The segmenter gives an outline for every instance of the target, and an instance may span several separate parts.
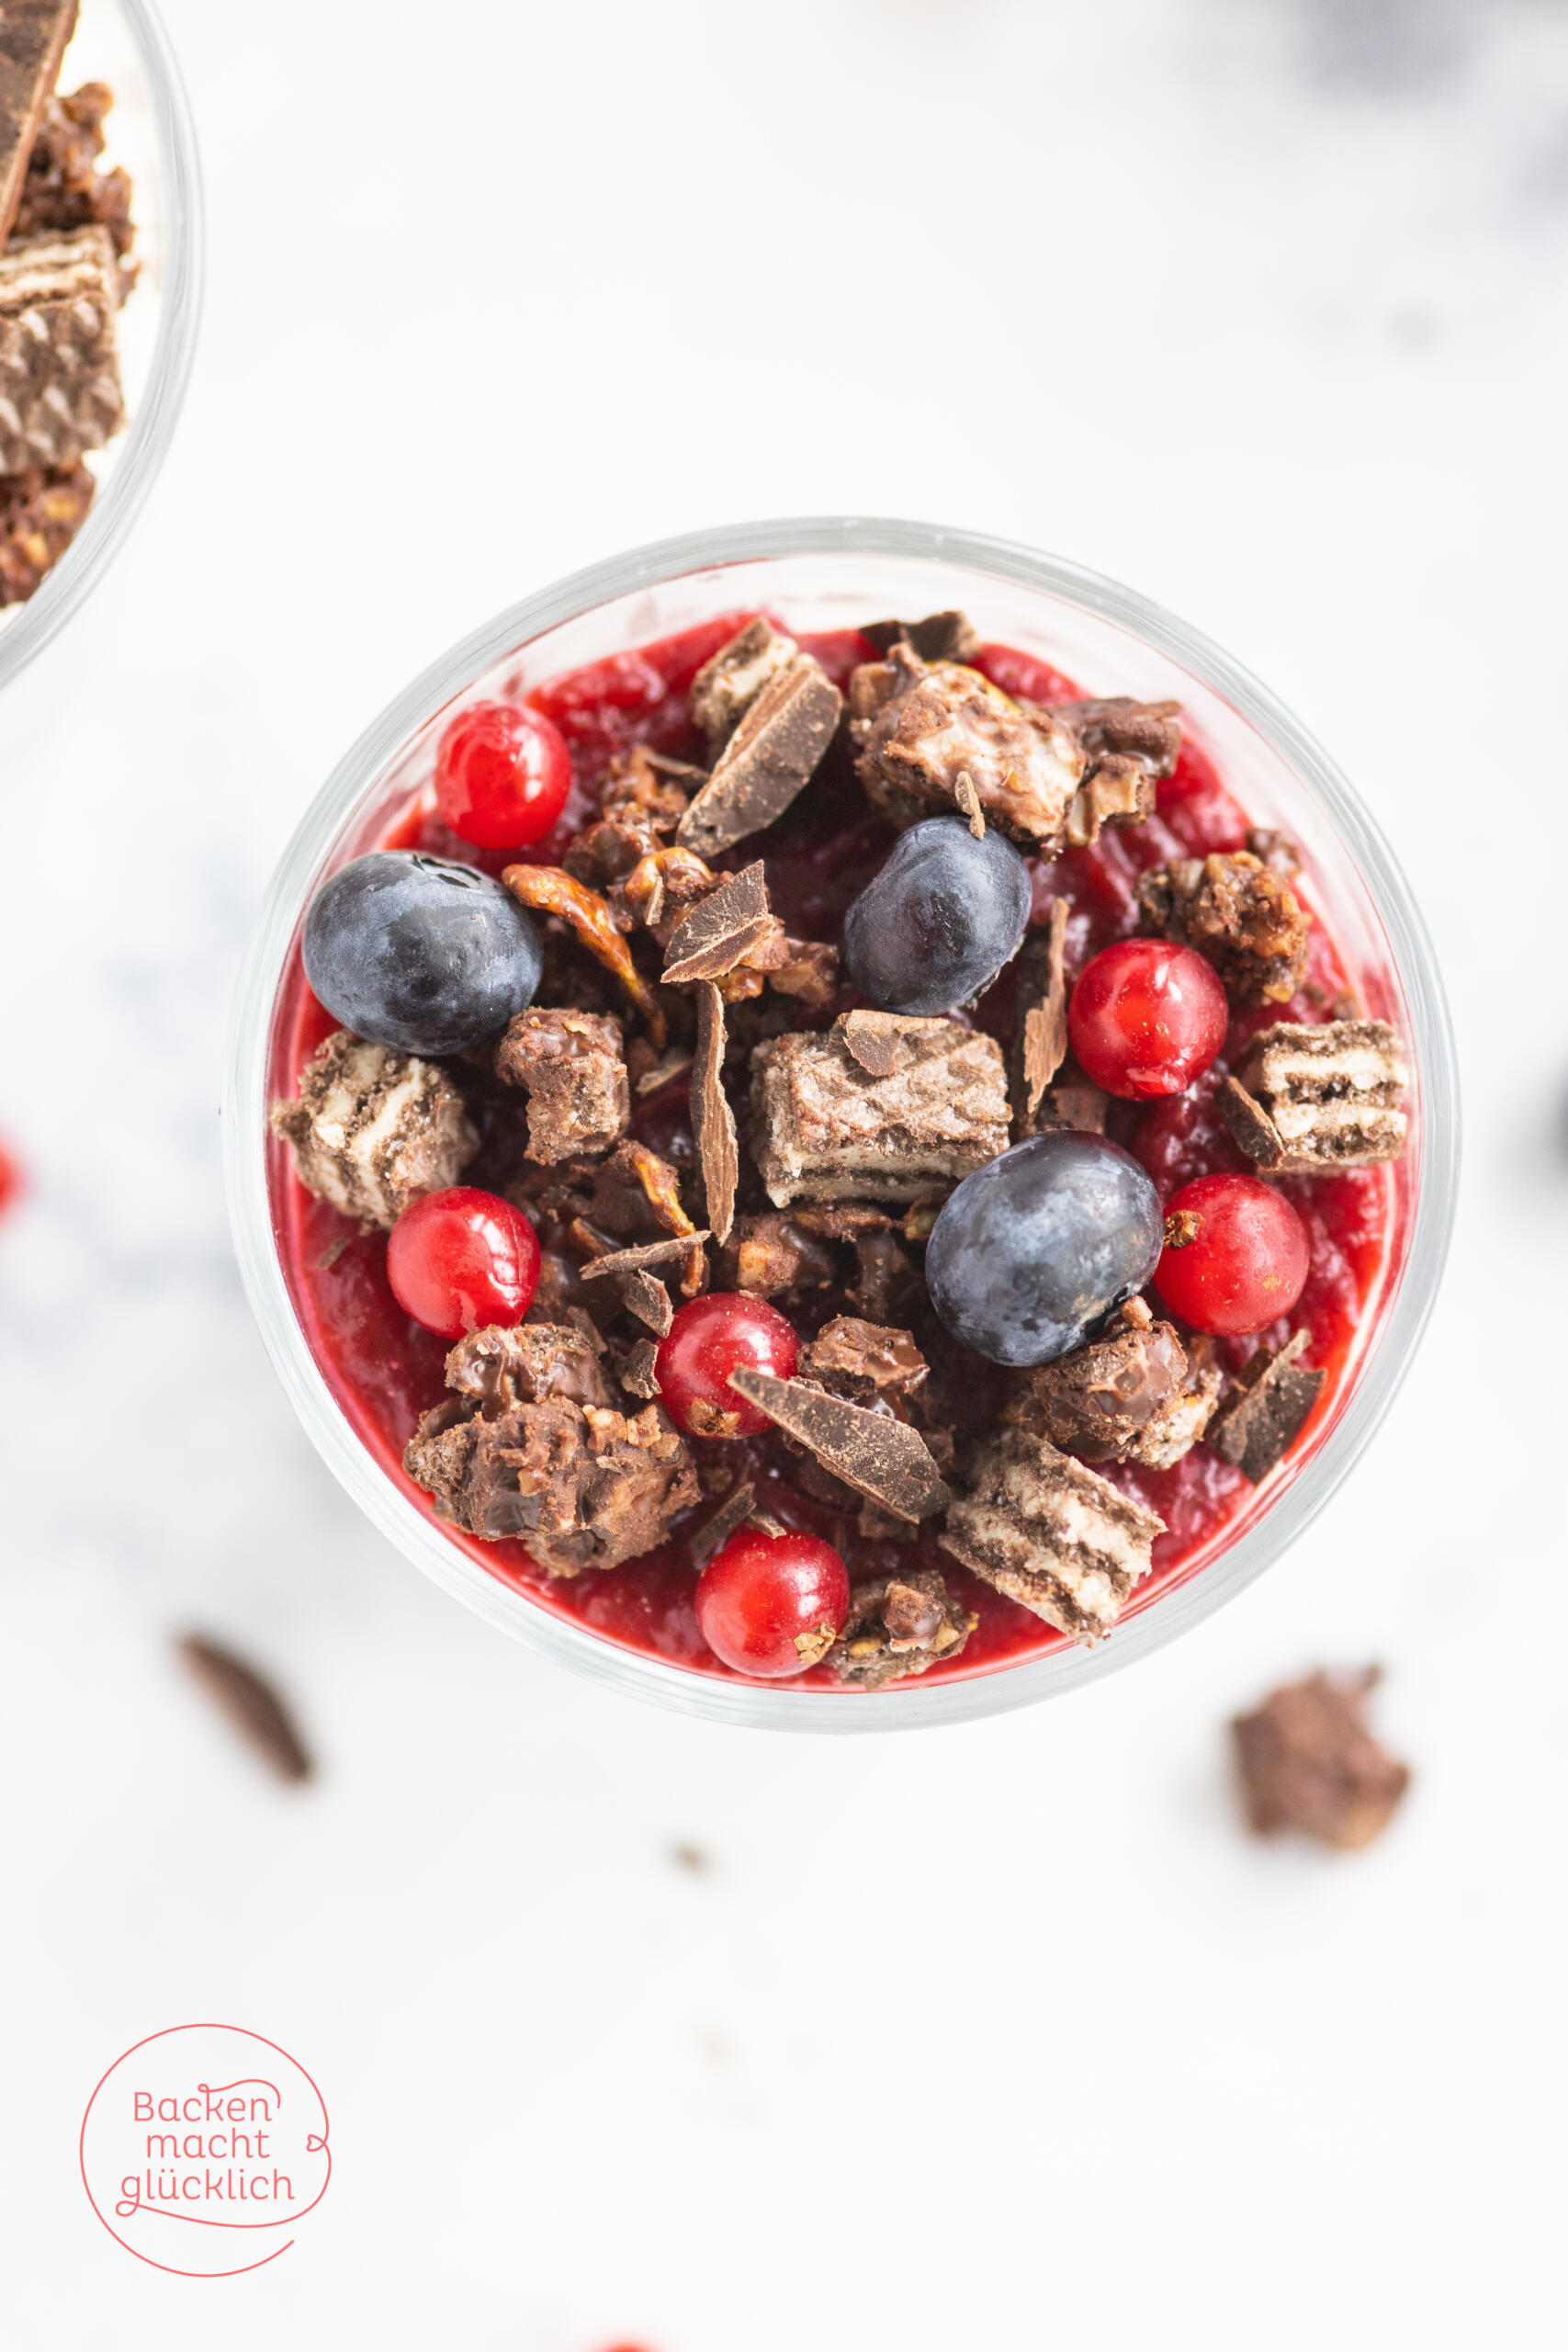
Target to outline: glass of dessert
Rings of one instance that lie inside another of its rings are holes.
[[[1442,991],[1417,912],[1371,817],[1322,751],[1259,684],[1196,632],[1114,582],[1021,548],[912,523],[832,519],[737,526],[638,550],[559,583],[498,617],[412,684],[355,746],[308,813],[274,881],[243,982],[225,1118],[232,1216],[242,1272],[274,1362],[317,1447],[376,1523],[446,1588],[532,1645],[609,1685],[721,1720],[845,1730],[960,1719],[1033,1702],[1149,1651],[1196,1623],[1279,1556],[1348,1474],[1409,1364],[1442,1268],[1455,1195],[1459,1110]]]
[[[0,27],[0,686],[19,672],[61,627],[103,573],[148,492],[173,435],[193,356],[200,299],[200,186],[195,139],[177,71],[155,13],[141,0],[14,0]]]

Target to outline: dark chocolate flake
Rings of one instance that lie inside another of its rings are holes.
[[[1251,1483],[1258,1486],[1276,1466],[1302,1430],[1325,1382],[1325,1371],[1303,1368],[1297,1361],[1308,1344],[1309,1334],[1299,1330],[1272,1358],[1260,1350],[1242,1375],[1244,1387],[1210,1428],[1207,1441],[1223,1458],[1238,1467]]]
[[[772,824],[788,808],[811,777],[833,737],[842,706],[841,695],[812,656],[799,655],[771,679],[740,719],[706,783],[691,802],[677,830],[676,842],[705,858]]]
[[[176,1649],[186,1668],[243,1737],[281,1780],[300,1783],[312,1776],[312,1763],[287,1706],[271,1683],[232,1652],[200,1636],[189,1634],[178,1639]]]
[[[960,771],[954,788],[954,799],[959,809],[967,820],[970,832],[976,840],[983,840],[986,829],[985,818],[973,780],[967,771]]]
[[[734,1487],[706,1521],[689,1537],[688,1549],[694,1562],[702,1567],[749,1519],[752,1512],[755,1498],[754,1487],[750,1481],[742,1481]]]
[[[1044,993],[1025,1011],[1022,1027],[1022,1061],[1026,1119],[1032,1122],[1047,1086],[1060,1069],[1067,1050],[1066,996],[1064,958],[1068,903],[1064,897],[1053,901],[1049,923]]]
[[[945,1507],[953,1498],[923,1440],[913,1428],[882,1412],[851,1404],[805,1384],[740,1365],[728,1375],[728,1385],[807,1447],[827,1469],[900,1519],[916,1521]]]
[[[691,1095],[692,1120],[710,1227],[720,1247],[728,1240],[733,1223],[739,1172],[739,1150],[736,1123],[721,1080],[726,1046],[726,1015],[723,999],[714,982],[704,979],[697,986],[697,1035]]]
[[[727,880],[683,916],[671,936],[661,978],[666,984],[683,985],[701,980],[716,980],[733,971],[770,926],[770,910],[762,861],[759,860]]]
[[[592,1259],[578,1270],[581,1280],[618,1276],[685,1258],[694,1245],[703,1243],[712,1237],[706,1228],[683,1235],[609,1252]]]
[[[881,1079],[892,1076],[898,1065],[897,1017],[882,1012],[856,1010],[846,1014],[839,1025],[843,1043],[853,1059],[871,1076]]]
[[[622,1389],[630,1395],[645,1401],[654,1400],[662,1394],[656,1369],[658,1348],[652,1340],[644,1340],[635,1342],[619,1368],[618,1378]]]
[[[1257,1165],[1269,1170],[1279,1167],[1285,1158],[1285,1150],[1275,1124],[1262,1105],[1232,1075],[1223,1078],[1217,1092],[1217,1105],[1233,1143]]]
[[[673,1308],[666,1285],[646,1271],[636,1269],[620,1276],[618,1287],[623,1306],[659,1337],[664,1336],[671,1329],[673,1319]]]

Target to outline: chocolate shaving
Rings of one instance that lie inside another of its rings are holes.
[[[671,1329],[673,1319],[673,1307],[665,1283],[639,1268],[621,1276],[618,1285],[619,1295],[626,1309],[660,1338]]]
[[[726,880],[682,918],[670,940],[661,978],[668,985],[718,979],[733,970],[770,928],[771,919],[763,862],[760,860]]]
[[[661,1241],[643,1244],[598,1255],[580,1269],[581,1279],[587,1280],[625,1274],[685,1257],[693,1245],[705,1242],[711,1236],[706,1228],[694,1230],[690,1236],[676,1236]],[[587,1230],[585,1220],[574,1220]]]
[[[629,950],[604,897],[560,868],[518,864],[503,868],[501,881],[522,904],[533,910],[558,916],[570,926],[585,947],[613,974],[645,1023],[654,1045],[661,1051],[667,1040],[667,1018],[650,986],[633,964]]]
[[[688,1538],[688,1551],[699,1568],[724,1545],[751,1514],[755,1498],[754,1487],[750,1481],[742,1481],[734,1487],[706,1521]]]
[[[985,838],[986,821],[973,781],[967,771],[961,771],[954,787],[954,799],[959,809],[967,819],[970,832],[976,841]]]
[[[651,1340],[645,1340],[635,1342],[618,1370],[619,1385],[627,1393],[647,1402],[658,1398],[662,1393],[657,1375],[656,1366],[658,1349]]]
[[[733,1223],[739,1169],[736,1122],[721,1080],[726,1044],[726,1015],[721,993],[710,979],[697,985],[697,1038],[691,1101],[692,1120],[710,1227],[720,1247],[728,1240]]]
[[[783,1523],[772,1514],[755,1508],[749,1515],[747,1524],[770,1538],[779,1538],[787,1532]],[[809,1638],[806,1636],[795,1636],[797,1648],[803,1640]]]
[[[728,1385],[807,1448],[827,1469],[900,1519],[915,1521],[945,1507],[953,1498],[924,1442],[912,1427],[879,1411],[849,1403],[797,1380],[785,1380],[744,1365],[728,1374]]]
[[[915,621],[890,620],[864,625],[860,632],[885,656],[897,642],[908,643],[923,661],[968,662],[980,645],[980,638],[964,612],[954,609],[939,612]]]
[[[1267,1111],[1233,1076],[1226,1075],[1220,1083],[1215,1099],[1225,1126],[1238,1148],[1258,1166],[1268,1169],[1278,1168],[1286,1157],[1280,1136]]]
[[[1208,1442],[1256,1486],[1272,1471],[1301,1430],[1325,1383],[1326,1372],[1303,1368],[1297,1361],[1308,1343],[1309,1334],[1300,1330],[1271,1357],[1260,1350],[1240,1377],[1246,1385],[1208,1430]]]
[[[1042,1000],[1025,1012],[1022,1032],[1022,1056],[1026,1119],[1033,1120],[1045,1089],[1061,1067],[1067,1049],[1066,995],[1064,959],[1069,902],[1060,897],[1052,903],[1048,933],[1045,992]]]
[[[688,1052],[677,1049],[667,1053],[651,1066],[642,1070],[633,1082],[633,1090],[639,1100],[657,1092],[690,1072],[693,1065],[693,1056]]]
[[[892,1076],[898,1064],[897,1044],[898,1031],[895,1016],[883,1012],[857,1010],[845,1014],[837,1027],[844,1044],[853,1059],[871,1076],[881,1079]]]
[[[179,1637],[175,1647],[185,1665],[239,1734],[282,1781],[299,1783],[310,1779],[314,1767],[285,1702],[267,1679],[230,1650],[194,1634]]]

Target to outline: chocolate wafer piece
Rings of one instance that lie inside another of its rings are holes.
[[[1310,1173],[1375,1164],[1399,1157],[1406,1140],[1407,1118],[1399,1102],[1409,1080],[1403,1045],[1392,1024],[1380,1021],[1341,1017],[1321,1024],[1276,1023],[1255,1035],[1240,1084],[1222,1090],[1220,1106],[1236,1143],[1257,1161],[1287,1173]],[[1272,1132],[1277,1156],[1266,1159],[1253,1140]]]
[[[982,1578],[1079,1643],[1091,1646],[1111,1631],[1132,1592],[1151,1568],[1153,1539],[1164,1530],[1162,1520],[1045,1438],[1006,1427],[979,1449],[969,1467],[969,1491],[950,1510],[939,1540],[946,1550]]]
[[[78,0],[6,0],[0,7],[0,243],[10,235],[22,197],[30,155],[49,98],[54,91],[65,50],[74,28]]]
[[[106,231],[94,225],[67,237],[15,244],[0,254],[0,471],[11,473],[36,468],[70,469],[88,451],[102,448],[120,424],[123,413],[115,331],[118,278],[113,244]]]
[[[773,676],[746,709],[705,783],[690,803],[675,834],[678,844],[706,858],[773,823],[808,782],[831,741],[843,699],[813,656],[798,654]]]
[[[903,1521],[919,1521],[947,1505],[953,1498],[924,1441],[911,1426],[879,1411],[848,1403],[802,1381],[784,1379],[740,1365],[728,1375],[728,1385],[807,1449],[827,1470]]]

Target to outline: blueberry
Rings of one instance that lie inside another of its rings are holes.
[[[344,865],[316,892],[306,919],[303,946],[304,967],[313,991],[334,1018],[356,1035],[420,1055],[453,1055],[496,1035],[534,996],[542,973],[542,941],[534,920],[500,883],[468,866],[401,851],[371,853]]]
[[[1028,922],[1032,894],[1029,872],[1021,854],[992,828],[976,841],[964,819],[942,816],[918,823],[901,835],[877,876],[851,905],[845,921],[842,953],[855,989],[883,1008],[905,1014],[935,1015],[973,1001],[1018,951]]]
[[[926,1277],[932,1302],[944,1325],[957,1339],[995,1363],[1023,1367],[1052,1361],[1080,1344],[1094,1323],[1147,1283],[1161,1254],[1163,1222],[1159,1197],[1148,1176],[1130,1154],[1097,1135],[1061,1130],[1021,1142],[968,1176],[953,1193],[936,1220],[927,1250]]]

